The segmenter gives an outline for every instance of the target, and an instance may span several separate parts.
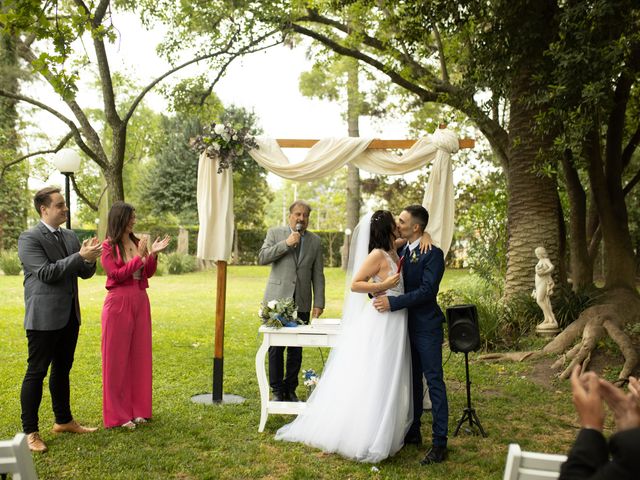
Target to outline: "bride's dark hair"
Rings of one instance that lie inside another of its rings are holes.
[[[392,246],[392,244],[396,237],[395,233],[396,225],[394,217],[389,211],[383,210],[379,210],[374,212],[371,218],[370,229],[370,236],[368,250],[370,252],[374,249],[379,248],[388,251]]]

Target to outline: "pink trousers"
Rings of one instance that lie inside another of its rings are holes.
[[[106,428],[119,426],[137,417],[148,418],[152,417],[152,352],[150,307],[146,289],[140,289],[136,281],[134,285],[117,287],[109,291],[105,299],[101,320],[102,326],[103,419]]]

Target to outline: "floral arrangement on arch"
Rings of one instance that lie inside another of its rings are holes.
[[[288,327],[295,327],[298,325],[304,323],[297,317],[297,307],[293,298],[283,298],[285,299],[272,300],[266,303],[262,301],[258,314],[263,324],[269,327],[277,328]]]
[[[255,138],[249,134],[249,129],[241,129],[237,130],[230,125],[221,123],[214,123],[203,128],[203,134],[191,139],[190,146],[199,153],[203,153],[212,160],[219,159],[219,163],[217,172],[220,173],[231,166],[235,160],[241,157],[249,150],[259,148]]]

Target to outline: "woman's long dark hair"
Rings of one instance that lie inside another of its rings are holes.
[[[383,210],[379,210],[374,212],[371,218],[370,231],[370,236],[368,249],[370,253],[374,249],[379,248],[387,251],[391,249],[393,241],[396,237],[395,233],[396,223],[394,218],[390,211]]]
[[[123,237],[125,233],[125,230],[135,212],[135,208],[130,204],[120,201],[115,201],[109,212],[108,216],[107,237],[111,245],[114,257],[117,255],[115,246],[117,245],[120,250],[121,257],[124,258],[124,254]],[[137,245],[139,240],[132,232],[128,237]]]

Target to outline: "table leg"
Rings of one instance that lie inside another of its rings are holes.
[[[261,414],[258,432],[263,432],[265,427],[268,415],[267,408],[269,400],[269,387],[265,365],[265,359],[269,346],[269,334],[264,334],[263,342],[262,343],[256,354],[256,372],[260,394],[261,404]]]

